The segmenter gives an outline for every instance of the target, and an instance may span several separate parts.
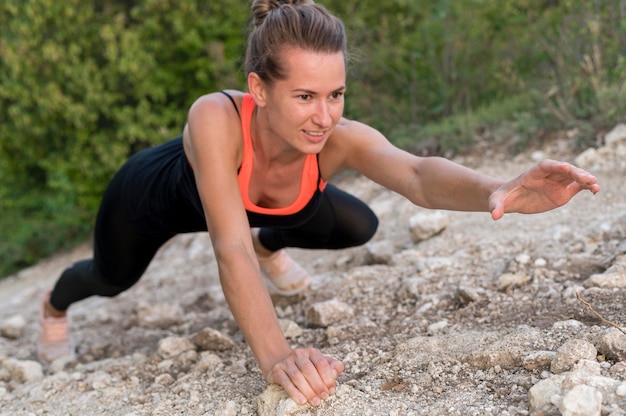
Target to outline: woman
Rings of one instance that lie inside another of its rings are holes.
[[[341,362],[314,349],[291,349],[279,328],[273,305],[264,282],[284,294],[295,294],[308,286],[308,275],[283,251],[285,247],[337,249],[362,244],[374,236],[378,219],[365,204],[326,182],[342,170],[353,169],[425,208],[489,212],[495,221],[507,212],[538,213],[564,205],[580,190],[600,191],[596,178],[581,169],[557,161],[544,161],[513,180],[505,181],[483,175],[441,158],[420,158],[392,146],[381,133],[366,125],[342,117],[346,87],[346,42],[343,24],[321,6],[305,0],[281,1],[257,0],[251,5],[255,26],[250,35],[246,57],[248,92],[226,91],[202,96],[191,107],[183,136],[133,156],[114,177],[104,195],[95,228],[94,258],[77,263],[63,272],[53,291],[43,297],[39,357],[46,361],[73,353],[65,313],[71,304],[92,295],[113,296],[131,287],[141,276],[159,247],[175,234],[209,230],[225,297],[268,383],[280,384],[297,403],[317,405],[335,392],[335,380],[345,367]]]

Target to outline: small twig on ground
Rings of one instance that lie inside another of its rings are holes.
[[[597,317],[604,323],[613,327],[617,329],[623,333],[624,334],[626,334],[626,331],[623,329],[617,324],[613,322],[607,320],[597,312],[594,309],[589,303],[582,298],[579,292],[576,292],[575,294],[578,301],[579,301],[584,305]]]

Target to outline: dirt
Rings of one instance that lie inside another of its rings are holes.
[[[298,325],[290,340],[293,346],[313,346],[344,361],[347,370],[339,377],[339,393],[317,408],[299,407],[284,398],[280,389],[268,388],[228,309],[220,289],[214,257],[207,234],[180,235],[163,247],[137,286],[113,299],[91,298],[71,307],[71,321],[78,359],[47,368],[29,379],[0,369],[0,415],[213,415],[268,414],[346,415],[355,414],[415,415],[419,414],[498,415],[559,414],[557,408],[533,409],[529,401],[529,389],[551,375],[550,365],[528,370],[523,358],[535,351],[556,351],[567,339],[580,338],[596,343],[609,326],[574,297],[576,288],[605,320],[624,324],[625,288],[583,288],[583,284],[591,275],[604,273],[626,249],[626,195],[623,191],[624,171],[608,163],[594,170],[604,190],[597,195],[582,193],[564,208],[538,215],[507,215],[496,223],[485,213],[445,212],[449,222],[443,231],[417,244],[412,240],[408,222],[413,215],[429,212],[358,176],[350,174],[338,180],[339,186],[366,200],[379,215],[381,222],[375,238],[366,246],[336,252],[289,250],[313,275],[312,289],[296,297],[273,297],[279,317]],[[18,338],[0,338],[0,362],[34,362],[39,299],[69,263],[92,255],[89,242],[69,252],[54,256],[0,282],[0,321],[20,315],[26,322]],[[498,177],[512,178],[531,166],[540,154],[530,151],[515,157],[485,152],[480,156],[457,158],[459,162]],[[191,339],[206,326],[217,330],[234,345],[225,349],[195,347],[178,355],[168,351],[164,339]],[[324,326],[309,324],[306,312],[313,306],[332,299],[352,307],[350,316]],[[578,153],[564,136],[540,148],[545,156],[573,162]],[[626,376],[613,370],[619,362],[603,357],[602,372],[621,383]],[[619,414],[621,401],[603,400],[602,414]],[[514,284],[505,286],[502,275],[518,277]]]

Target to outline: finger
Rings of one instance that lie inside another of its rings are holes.
[[[583,169],[573,166],[572,165],[571,173],[572,177],[574,177],[578,182],[591,185],[592,184],[597,183],[597,179],[595,176],[588,172]]]
[[[331,357],[326,357],[332,370],[335,377],[336,379],[344,370],[345,368],[344,363]]]
[[[323,386],[323,385],[318,375],[316,380],[315,376],[312,376],[310,371],[305,364],[305,369],[290,373],[289,376],[291,381],[305,398],[305,401],[314,406],[318,406],[321,402],[321,398],[319,393],[320,389],[319,386]],[[314,366],[309,362],[308,366],[314,369]],[[304,375],[304,371],[308,372],[308,377]]]
[[[271,370],[267,377],[267,382],[271,384],[277,384],[281,386],[286,392],[297,404],[301,405],[305,405],[308,401],[307,399],[291,380],[287,374],[281,369],[276,371]]]
[[[491,215],[492,219],[495,221],[499,220],[503,217],[504,213],[504,210],[500,207],[499,207],[492,210]]]
[[[345,367],[343,363],[343,362],[340,361],[329,357],[328,358],[330,364],[331,370],[336,381],[337,377],[344,371]],[[336,391],[336,385],[335,385],[329,389],[332,396]]]
[[[335,387],[336,374],[331,367],[331,362],[328,357],[323,356],[320,352],[320,354],[315,354],[311,356],[311,360],[323,384],[323,389],[317,390],[316,391],[322,399],[326,399],[331,393],[330,389]]]
[[[490,211],[492,219],[497,221],[498,220],[502,218],[504,214],[504,205],[502,200],[500,199],[499,199],[494,202],[490,202]]]
[[[326,385],[322,375],[318,370],[316,363],[320,363],[320,358],[325,359],[318,350],[307,350],[296,356],[296,364],[300,371],[300,377],[291,380],[296,384],[305,395],[310,403],[315,406],[319,405],[322,399],[326,399],[330,393]],[[300,388],[300,382],[307,389],[311,390],[314,395],[310,395]]]

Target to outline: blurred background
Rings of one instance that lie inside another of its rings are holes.
[[[250,2],[241,0],[3,0],[0,4],[0,277],[6,276],[58,250],[69,248],[89,238],[102,191],[117,168],[133,153],[181,134],[189,106],[202,94],[222,89],[246,89],[242,63],[249,22]],[[600,133],[626,120],[626,0],[319,0],[321,4],[344,20],[349,38],[351,58],[345,116],[373,125],[399,146],[418,154],[452,156],[469,152],[477,142],[490,142],[512,155],[540,143],[556,131],[577,131],[571,138],[573,148],[597,147]]]

